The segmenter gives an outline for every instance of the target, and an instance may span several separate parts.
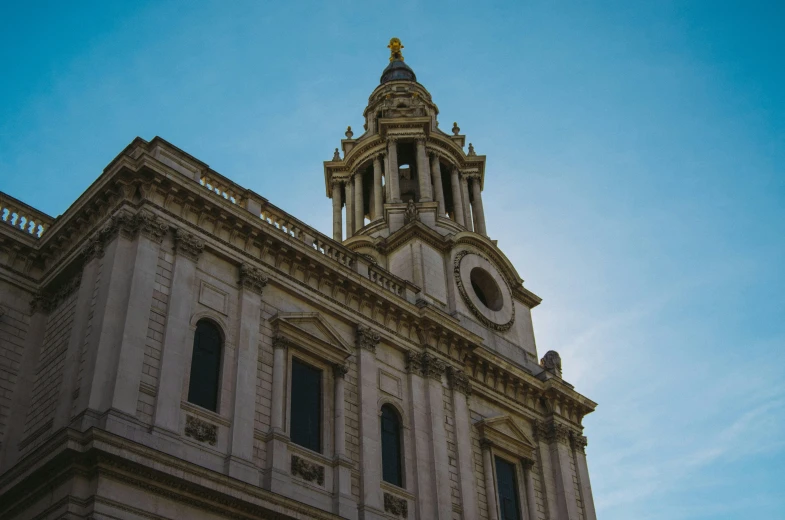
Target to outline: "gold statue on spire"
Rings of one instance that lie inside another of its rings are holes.
[[[391,51],[390,61],[396,61],[394,60],[404,61],[401,51],[404,47],[398,37],[392,37],[388,46]]]

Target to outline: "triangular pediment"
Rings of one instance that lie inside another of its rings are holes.
[[[529,458],[533,458],[534,450],[534,444],[515,423],[510,416],[506,415],[485,419],[476,424],[482,438],[492,443],[495,449],[499,449],[517,457]]]
[[[341,363],[354,352],[346,341],[325,318],[318,313],[278,313],[269,320],[275,334],[285,337],[293,347],[311,351],[333,362]]]

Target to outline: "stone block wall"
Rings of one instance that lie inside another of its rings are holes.
[[[20,309],[30,297],[14,287],[0,282],[0,305],[2,305],[2,315],[0,315],[0,439],[3,438],[8,423],[12,399],[17,380],[24,346],[24,342],[30,322],[29,309],[22,310]]]

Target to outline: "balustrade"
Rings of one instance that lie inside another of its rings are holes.
[[[376,284],[390,291],[398,296],[404,297],[405,288],[403,283],[399,282],[392,274],[385,271],[376,266],[369,266],[369,279]]]
[[[217,195],[235,204],[242,205],[243,203],[242,194],[245,190],[222,176],[214,172],[210,172],[203,175],[200,179],[199,183],[206,188]]]
[[[54,221],[54,219],[14,198],[4,193],[0,192],[0,221],[5,223],[33,236],[39,239]]]

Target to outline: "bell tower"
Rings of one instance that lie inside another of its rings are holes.
[[[402,51],[404,47],[398,38],[392,38],[388,47],[391,53],[387,67],[383,70],[379,84],[371,94],[364,112],[364,133],[355,139],[350,126],[340,144],[344,157],[337,148],[333,160],[325,162],[324,167],[327,196],[333,200],[333,239],[349,243],[357,236],[382,238],[390,236],[415,219],[442,235],[468,231],[487,237],[481,192],[483,187],[486,156],[476,155],[471,143],[465,151],[465,137],[454,122],[450,135],[439,128],[438,109],[427,89],[417,81],[416,73],[405,63]]]

